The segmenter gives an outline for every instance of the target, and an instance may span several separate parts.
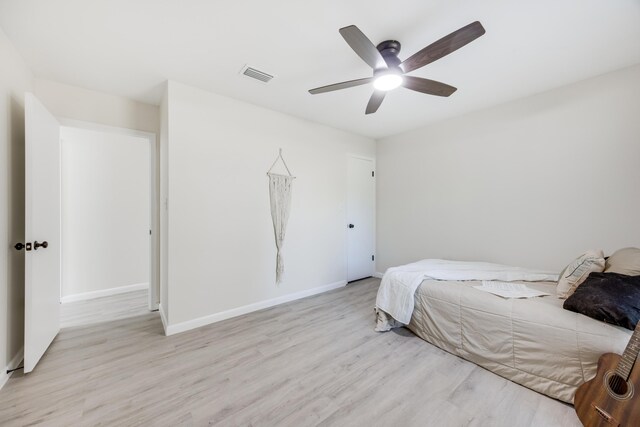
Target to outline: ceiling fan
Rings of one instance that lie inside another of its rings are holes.
[[[444,37],[419,51],[403,61],[398,58],[401,46],[400,42],[393,40],[384,41],[376,46],[354,25],[341,28],[339,32],[352,49],[373,69],[373,76],[324,86],[309,90],[310,94],[318,94],[367,84],[372,82],[375,89],[367,105],[365,114],[375,113],[381,104],[387,92],[400,86],[426,94],[447,97],[457,90],[455,87],[439,82],[406,74],[437,60],[457,50],[484,34],[485,30],[480,22],[476,21]]]

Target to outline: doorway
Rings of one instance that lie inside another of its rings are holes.
[[[347,281],[350,282],[373,276],[375,268],[375,164],[374,159],[348,154],[347,176]]]
[[[149,189],[149,201],[145,210],[149,216],[145,227],[150,227],[151,235],[148,239],[149,290],[145,291],[148,295],[147,309],[157,309],[159,293],[158,279],[158,253],[157,236],[159,211],[157,201],[158,176],[155,134],[116,128],[69,120],[58,120],[32,93],[26,92],[25,100],[25,241],[16,243],[14,249],[25,252],[25,287],[24,374],[32,371],[60,331],[61,317],[61,250],[63,245],[61,239],[61,130],[62,126],[146,138],[149,144],[148,167],[145,181]],[[85,251],[101,250],[100,242],[89,240],[81,249]],[[90,238],[95,229],[83,231]],[[98,188],[92,188],[94,193],[101,194]],[[115,172],[123,169],[115,166]],[[99,200],[105,205],[105,200]]]
[[[144,314],[157,309],[158,301],[156,265],[154,232],[156,221],[155,196],[155,135],[129,130],[77,122],[62,122],[60,130],[61,185],[61,284],[60,288],[61,314],[61,328],[108,321]]]

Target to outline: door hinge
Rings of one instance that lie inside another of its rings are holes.
[[[373,170],[371,174],[372,174],[372,177],[375,177],[375,173]]]
[[[151,228],[149,231],[149,235],[152,235],[152,231]]]
[[[371,258],[372,261],[376,260],[375,259],[374,255],[372,255]]]

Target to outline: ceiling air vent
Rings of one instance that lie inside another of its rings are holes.
[[[245,65],[241,71],[242,75],[258,80],[264,83],[268,83],[274,76],[254,68],[247,65]]]

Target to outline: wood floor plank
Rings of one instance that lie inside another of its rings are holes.
[[[158,314],[147,312],[146,290],[63,305],[64,327],[32,374],[15,374],[0,393],[0,426],[44,425],[85,426],[317,426],[371,425],[388,426],[570,426],[579,424],[572,407],[519,386],[420,340],[405,328],[385,333],[374,333],[374,305],[379,279],[369,279],[335,290],[165,338]]]

